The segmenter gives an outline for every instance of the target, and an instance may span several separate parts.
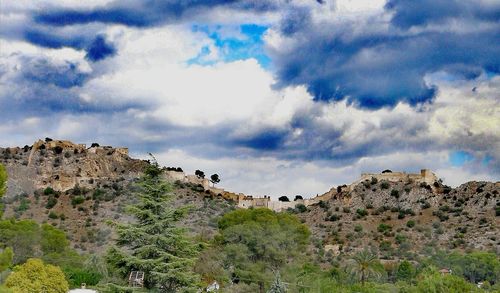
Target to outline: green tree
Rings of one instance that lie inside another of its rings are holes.
[[[137,222],[129,224],[122,224],[117,226],[118,237],[117,245],[126,249],[113,248],[108,252],[107,259],[123,276],[127,276],[130,271],[136,270],[145,272],[145,285],[149,288],[156,288],[163,292],[176,292],[189,290],[196,286],[199,277],[192,270],[199,248],[189,239],[185,235],[185,230],[175,225],[187,212],[186,208],[178,209],[171,207],[169,203],[171,197],[168,193],[171,189],[170,185],[161,179],[161,172],[157,164],[153,163],[149,165],[139,183],[140,190],[137,195],[139,200],[137,204],[128,207],[127,211],[136,217]]]
[[[373,277],[377,277],[381,275],[381,267],[380,263],[376,257],[376,255],[366,250],[363,250],[352,257],[349,262],[349,270],[354,276],[360,280],[363,286],[368,279],[368,278]]]
[[[9,268],[12,264],[14,254],[12,248],[8,247],[1,252],[0,253],[0,272],[1,272]]]
[[[14,253],[13,264],[19,264],[25,262],[28,258],[41,257],[45,262],[63,267],[72,266],[81,266],[82,260],[80,256],[73,250],[69,246],[69,242],[65,236],[64,232],[50,225],[46,224],[40,225],[31,220],[24,220],[18,221],[12,219],[0,221],[0,242],[3,246],[12,247]]]
[[[272,282],[273,271],[278,271],[302,257],[305,253],[310,234],[308,228],[294,215],[286,213],[276,213],[268,209],[259,208],[259,209],[236,210],[224,215],[219,222],[219,232],[218,241],[222,248],[225,261],[225,267],[230,269],[230,273],[235,277],[248,284],[258,284],[258,292],[264,292],[265,285]]]
[[[210,178],[210,183],[211,181],[214,187],[216,183],[217,185],[220,181],[220,178],[218,174],[212,174]]]
[[[468,282],[464,279],[458,276],[454,275],[441,275],[435,268],[431,267],[422,273],[417,277],[416,291],[419,292],[450,293],[473,292],[482,292],[473,284]]]
[[[16,293],[32,293],[36,292],[53,293],[66,293],[69,289],[69,287],[64,274],[59,267],[44,264],[42,260],[38,259],[28,259],[26,263],[15,268],[13,273],[9,275],[5,283],[6,287],[11,288]]]
[[[413,265],[408,261],[404,260],[399,265],[396,272],[396,278],[399,280],[409,281],[410,280],[414,277],[415,273],[415,269]]]

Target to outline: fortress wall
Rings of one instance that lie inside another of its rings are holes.
[[[287,202],[277,201],[269,201],[268,206],[268,208],[274,211],[279,212],[280,212],[289,208],[295,208],[296,205],[302,203],[298,201]]]
[[[209,187],[208,190],[209,190],[213,193],[217,195],[218,194],[222,194],[220,195],[224,194],[225,191],[223,190],[225,189],[213,187]]]
[[[240,208],[249,208],[255,205],[253,205],[253,200],[240,200],[239,202],[238,200],[238,205],[236,205]]]
[[[178,180],[183,182],[186,181],[186,176],[184,172],[169,171],[165,171],[165,176],[170,179],[174,181],[176,181]]]

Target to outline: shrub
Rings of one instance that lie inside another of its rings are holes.
[[[50,209],[54,207],[57,203],[57,199],[53,196],[49,196],[47,203],[45,207],[48,209]]]
[[[372,177],[371,180],[370,184],[371,183],[373,185],[377,184],[378,183],[378,179],[374,177]]]
[[[26,263],[18,267],[16,271],[10,274],[5,283],[6,287],[13,289],[14,292],[41,292],[64,293],[69,292],[69,287],[64,275],[60,268],[52,265],[46,265],[39,259],[29,259]]]
[[[427,209],[431,207],[430,203],[428,201],[424,201],[422,205],[421,206],[422,209]]]
[[[383,233],[387,232],[392,230],[392,226],[391,226],[387,224],[382,223],[377,227],[377,231]]]
[[[401,234],[397,234],[395,237],[395,240],[397,244],[401,244],[407,240],[407,237],[405,235]]]
[[[391,194],[390,194],[392,197],[399,198],[399,191],[394,189],[392,191],[391,189]]]
[[[49,187],[48,187],[44,189],[44,192],[43,190],[44,195],[48,195],[55,194],[55,192],[53,188]]]
[[[94,191],[92,195],[92,199],[95,200],[102,200],[103,198],[104,193],[105,195],[105,191],[101,189],[98,189],[94,190]]]
[[[329,217],[329,221],[336,221],[340,220],[341,217],[339,215],[335,214],[334,214]]]
[[[406,215],[404,211],[399,211],[398,215],[398,219],[404,219]]]
[[[357,225],[354,227],[354,231],[357,232],[362,232],[363,228],[361,225]]]
[[[387,181],[385,181],[380,184],[381,189],[388,189],[390,185]]]
[[[363,217],[368,215],[368,212],[364,209],[357,209],[356,212],[359,217]]]
[[[391,242],[387,241],[382,241],[381,243],[380,241],[379,247],[381,251],[390,251],[392,247],[391,246]]]
[[[91,271],[78,268],[69,268],[64,270],[65,275],[68,280],[71,287],[80,287],[82,283],[84,283],[89,286],[93,286],[97,285],[102,278],[102,277],[103,276],[96,272]]]
[[[443,213],[444,212],[440,210],[436,212],[433,212],[433,215],[438,217],[439,218],[441,222],[443,222],[449,219],[449,216]]]
[[[343,212],[346,213],[350,213],[351,211],[350,212],[350,208],[346,207],[343,207]]]
[[[81,204],[85,201],[85,198],[81,196],[76,196],[71,199],[71,204],[74,206]]]
[[[415,226],[415,221],[413,220],[409,220],[406,224],[407,227],[412,228]]]
[[[303,204],[298,204],[297,206],[296,204],[296,209],[299,213],[303,213],[307,211],[307,207]]]
[[[55,212],[51,211],[48,216],[50,219],[57,219],[58,217],[58,216]]]

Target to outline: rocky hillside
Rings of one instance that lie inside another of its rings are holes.
[[[453,248],[467,250],[474,249],[495,251],[500,254],[500,183],[480,182],[468,182],[454,189],[437,182],[431,185],[409,181],[401,182],[378,181],[374,178],[360,183],[350,188],[339,188],[331,198],[307,209],[296,209],[299,215],[311,228],[316,239],[316,249],[323,255],[332,256],[341,253],[351,253],[369,247],[378,252],[381,257],[387,259],[410,258],[414,255],[438,248],[440,249]]]
[[[0,162],[6,167],[9,174],[8,190],[5,197],[10,198],[22,193],[32,193],[36,190],[50,187],[57,191],[65,192],[77,186],[92,189],[99,188],[104,185],[130,181],[138,176],[146,162],[130,158],[126,148],[116,148],[94,144],[88,148],[84,145],[72,143],[68,141],[54,140],[47,138],[43,141],[39,140],[31,146],[0,148]]]
[[[385,259],[409,258],[439,248],[474,249],[500,251],[500,183],[478,182],[469,182],[453,189],[436,181],[431,184],[413,181],[409,177],[404,180],[365,180],[350,186],[345,185],[331,190],[324,196],[325,200],[307,207],[299,205],[293,210],[313,231],[315,255],[326,261],[339,253],[349,254],[369,246]],[[103,251],[114,237],[110,222],[124,222],[132,220],[125,212],[126,206],[135,201],[136,182],[147,162],[130,158],[127,149],[100,146],[95,144],[89,147],[65,141],[47,139],[26,147],[0,148],[0,163],[5,165],[9,174],[8,191],[3,200],[5,207],[4,216],[46,222],[65,230],[70,237],[73,246],[84,251]],[[202,185],[172,180],[172,204],[176,206],[191,206],[191,214],[182,223],[194,236],[208,239],[212,238],[216,230],[218,217],[235,208],[235,204],[205,190]]]
[[[7,193],[2,200],[4,204],[4,218],[32,219],[40,223],[49,223],[67,232],[73,247],[81,251],[99,252],[107,247],[114,235],[110,222],[124,222],[132,220],[125,212],[125,207],[136,200],[135,193],[137,189],[135,184],[147,162],[130,158],[125,150],[111,147],[104,147],[94,144],[90,148],[69,142],[47,139],[25,147],[0,148],[0,163],[6,166],[9,176]],[[191,206],[191,214],[181,223],[195,236],[210,239],[215,232],[218,216],[234,208],[234,205],[205,192],[198,185],[172,182],[172,204],[176,206]]]

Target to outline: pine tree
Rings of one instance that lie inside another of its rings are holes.
[[[275,279],[269,290],[268,289],[267,293],[285,293],[287,292],[285,284],[281,281],[281,278],[279,273],[278,271],[275,275]]]
[[[192,270],[199,248],[189,239],[185,235],[185,230],[175,225],[187,212],[187,208],[177,209],[169,205],[170,197],[169,193],[171,189],[170,185],[161,179],[161,171],[155,162],[146,169],[145,174],[139,183],[140,190],[138,194],[139,202],[127,208],[128,212],[136,217],[137,221],[133,223],[118,225],[117,230],[118,234],[117,245],[125,249],[113,248],[108,252],[108,261],[115,266],[122,275],[126,276],[132,271],[145,271],[145,287],[150,288],[156,288],[161,292],[179,292],[192,290],[198,282],[198,277]]]

